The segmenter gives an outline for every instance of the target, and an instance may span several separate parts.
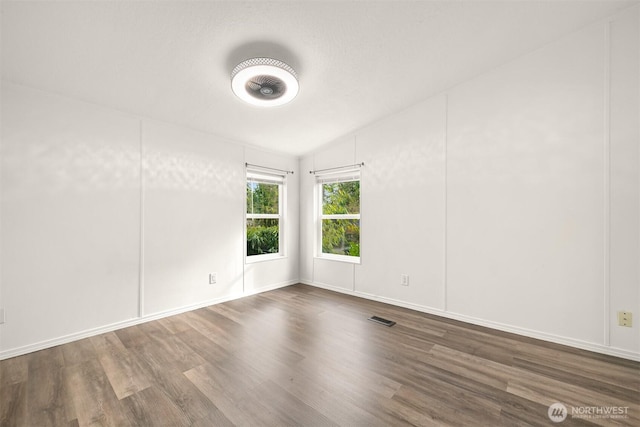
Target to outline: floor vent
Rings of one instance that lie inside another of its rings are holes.
[[[368,320],[376,322],[386,326],[390,327],[396,324],[396,322],[376,316],[371,316],[373,317],[368,318]]]

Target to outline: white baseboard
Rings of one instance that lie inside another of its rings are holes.
[[[16,348],[5,350],[0,352],[0,360],[6,359],[53,347],[86,338],[136,325],[198,309],[209,306],[218,304],[248,296],[300,283],[296,280],[292,280],[266,286],[246,292],[208,300],[197,303],[176,308],[114,323],[55,338]]]
[[[252,295],[273,290],[300,283],[388,304],[464,322],[555,343],[608,355],[636,361],[640,361],[640,354],[627,350],[536,331],[441,310],[436,308],[414,304],[330,285],[306,280],[291,280],[254,289],[244,293],[227,296],[148,315],[111,324],[12,349],[0,352],[0,360],[6,359],[49,348],[108,332],[163,318]]]
[[[426,313],[435,315],[446,318],[515,334],[528,337],[590,351],[636,361],[640,361],[640,354],[632,351],[627,350],[595,343],[588,342],[528,329],[486,320],[447,311],[431,307],[413,304],[402,301],[357,291],[316,282],[300,281],[304,284],[367,299]]]

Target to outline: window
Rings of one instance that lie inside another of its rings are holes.
[[[319,196],[319,256],[353,262],[359,262],[360,258],[360,176],[359,171],[344,172],[317,176],[317,185]]]
[[[284,176],[251,170],[247,170],[246,199],[246,252],[247,260],[259,260],[283,255],[283,224]]]

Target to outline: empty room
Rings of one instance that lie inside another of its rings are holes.
[[[227,1],[0,1],[0,426],[543,426],[547,425],[639,426],[640,420],[640,0]]]

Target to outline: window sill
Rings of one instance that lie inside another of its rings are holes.
[[[318,259],[325,260],[342,262],[354,264],[361,264],[361,258],[359,257],[348,256],[336,255],[327,254],[323,254],[321,255],[316,255],[315,258]]]
[[[265,254],[263,255],[259,255],[245,256],[245,264],[251,264],[255,263],[271,261],[284,259],[288,258],[288,257],[282,254]]]

